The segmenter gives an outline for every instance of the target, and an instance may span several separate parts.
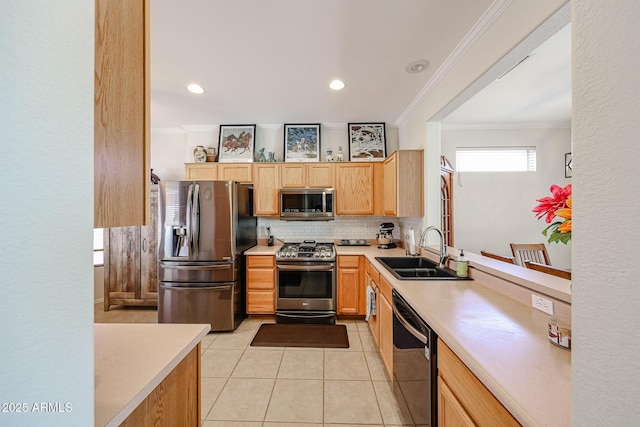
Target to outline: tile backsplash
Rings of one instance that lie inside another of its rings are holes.
[[[298,242],[304,240],[329,241],[343,239],[375,239],[379,231],[380,224],[386,222],[392,222],[395,226],[393,233],[394,238],[397,242],[411,226],[415,229],[418,236],[422,226],[422,218],[403,218],[346,216],[337,218],[331,221],[282,221],[277,219],[263,218],[258,218],[258,239],[267,239],[266,227],[270,226],[272,235],[281,240],[288,242]]]

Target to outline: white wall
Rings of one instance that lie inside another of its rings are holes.
[[[219,129],[219,124],[212,123],[204,126],[188,126],[178,129],[160,129],[152,130],[151,137],[151,165],[157,175],[163,180],[179,180],[184,179],[184,162],[193,162],[193,150],[197,145],[218,147]],[[254,161],[257,161],[260,149],[265,148],[265,157],[269,151],[274,152],[277,161],[283,161],[284,155],[284,124],[256,124],[256,131]],[[347,123],[331,123],[321,125],[321,161],[323,161],[327,150],[331,149],[336,153],[340,145],[347,156],[348,152],[348,138]],[[386,149],[388,155],[399,148],[397,127],[386,124]]]
[[[640,395],[640,290],[636,257],[640,243],[640,143],[640,126],[637,115],[640,110],[640,3],[636,0],[573,0],[572,4],[573,60],[573,152],[575,161],[573,211],[573,339],[572,364],[573,426],[625,426],[638,425],[640,410],[638,399]]]
[[[549,243],[541,231],[549,225],[543,220],[537,220],[532,210],[538,204],[535,200],[552,195],[548,190],[553,183],[563,187],[572,182],[564,176],[564,154],[571,151],[571,129],[443,129],[442,134],[441,151],[456,169],[456,147],[509,146],[535,146],[537,154],[537,172],[478,172],[456,173],[454,177],[454,228],[455,246],[476,253],[485,250],[503,255],[511,255],[509,243],[546,243],[553,265],[567,268],[571,266],[571,244]]]
[[[3,295],[0,299],[0,403],[26,403],[27,413],[0,412],[0,426],[93,426],[93,268],[92,264],[93,210],[93,162],[94,2],[71,0],[63,3],[26,0],[8,0],[3,2],[0,17],[0,93],[1,141],[0,171],[2,178],[0,189],[0,223],[3,253],[0,264]],[[56,412],[34,412],[34,405],[52,404]]]

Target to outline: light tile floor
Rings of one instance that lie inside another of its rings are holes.
[[[394,398],[391,384],[387,379],[383,363],[367,324],[363,321],[337,321],[346,325],[350,344],[349,349],[331,349],[268,347],[251,347],[250,343],[262,322],[272,323],[274,320],[245,319],[235,332],[209,333],[202,341],[202,362],[201,369],[202,383],[201,414],[203,427],[322,427],[371,426],[409,426],[402,421],[410,418],[405,407],[400,407]],[[102,304],[95,304],[95,323],[157,323],[157,310],[148,308],[116,307],[105,313]]]

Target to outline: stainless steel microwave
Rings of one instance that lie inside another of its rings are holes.
[[[280,218],[286,220],[334,220],[334,188],[328,188],[322,189],[288,188],[286,189],[280,189]]]

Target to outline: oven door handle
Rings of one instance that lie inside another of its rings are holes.
[[[306,266],[298,265],[280,265],[276,264],[276,268],[279,270],[294,271],[330,271],[336,268],[332,265],[304,265]]]
[[[404,328],[423,344],[427,345],[427,337],[420,332],[411,325],[402,315],[399,310],[394,310],[393,313],[397,318]]]

